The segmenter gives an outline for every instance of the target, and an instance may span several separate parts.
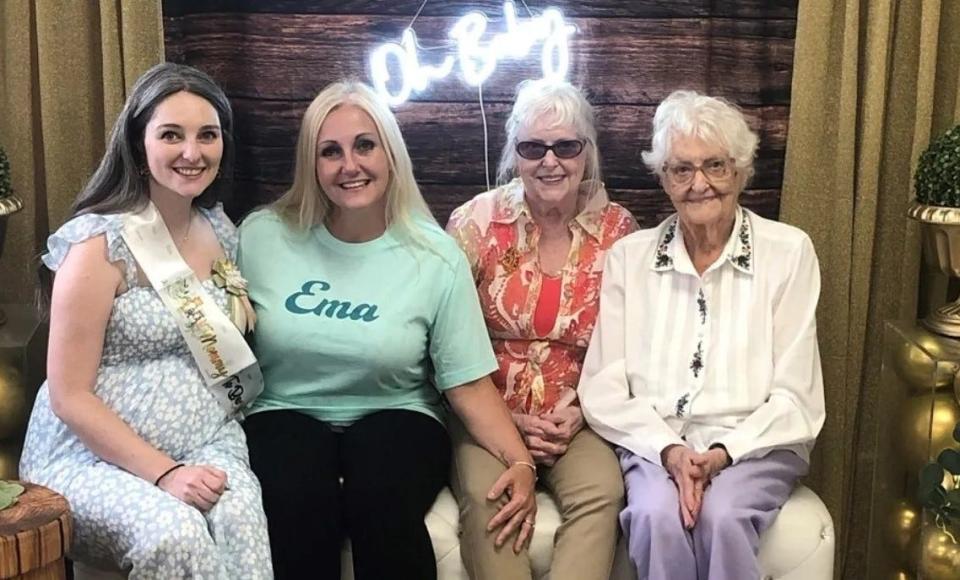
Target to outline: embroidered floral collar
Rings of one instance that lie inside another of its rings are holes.
[[[532,221],[532,213],[525,199],[523,186],[520,178],[516,178],[510,182],[500,187],[501,192],[496,197],[496,204],[491,221],[504,224],[513,223],[523,216]],[[610,202],[603,183],[593,195],[589,194],[590,181],[584,181],[580,187],[580,192],[582,208],[574,219],[583,230],[594,238],[600,241],[603,211]]]
[[[749,274],[753,274],[752,227],[750,216],[748,211],[738,205],[733,231],[724,250],[727,259],[734,267],[743,272]],[[675,214],[667,219],[658,240],[657,247],[651,268],[657,271],[663,271],[674,269],[675,265],[674,255],[680,249],[681,241],[677,234],[679,216]]]

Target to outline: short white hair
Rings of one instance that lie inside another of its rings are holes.
[[[591,180],[590,187],[598,191],[602,180],[593,108],[587,100],[582,90],[565,81],[546,79],[524,80],[518,86],[518,90],[511,113],[506,123],[506,139],[498,167],[498,184],[505,184],[517,175],[517,154],[515,149],[520,131],[545,115],[550,117],[559,125],[568,125],[572,127],[579,138],[585,141],[584,152],[586,159],[583,181]]]
[[[679,90],[672,93],[658,105],[654,118],[651,150],[642,152],[643,161],[652,172],[662,177],[664,165],[671,154],[672,139],[676,136],[697,137],[705,142],[723,147],[734,161],[737,168],[743,175],[745,184],[754,175],[754,161],[759,141],[759,137],[750,128],[741,110],[734,104],[722,98],[706,96],[695,91]]]

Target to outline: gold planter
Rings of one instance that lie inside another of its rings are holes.
[[[5,242],[7,222],[9,216],[21,210],[23,206],[22,201],[17,197],[13,195],[0,197],[0,257],[2,259],[4,242]],[[6,322],[6,316],[2,309],[0,309],[0,327]]]
[[[907,211],[908,216],[921,222],[924,251],[928,264],[948,276],[960,278],[960,208],[955,208],[927,205],[914,202]],[[953,338],[960,338],[960,298],[939,308],[921,321],[925,327],[938,334]]]

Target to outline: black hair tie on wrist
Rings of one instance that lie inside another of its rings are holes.
[[[154,483],[155,486],[159,486],[159,482],[166,476],[174,471],[179,468],[184,467],[185,464],[181,463],[177,463],[157,477]]]

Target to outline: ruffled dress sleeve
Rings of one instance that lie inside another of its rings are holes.
[[[120,215],[83,214],[70,219],[47,239],[47,252],[41,258],[44,264],[52,271],[58,270],[64,261],[71,247],[99,235],[106,236],[108,261],[122,263],[125,280],[129,287],[136,283],[136,261],[122,238],[122,221]]]
[[[214,207],[207,209],[202,207],[201,210],[212,226],[223,248],[224,252],[231,261],[237,262],[237,253],[239,240],[237,228],[225,212],[222,205],[218,203]]]

